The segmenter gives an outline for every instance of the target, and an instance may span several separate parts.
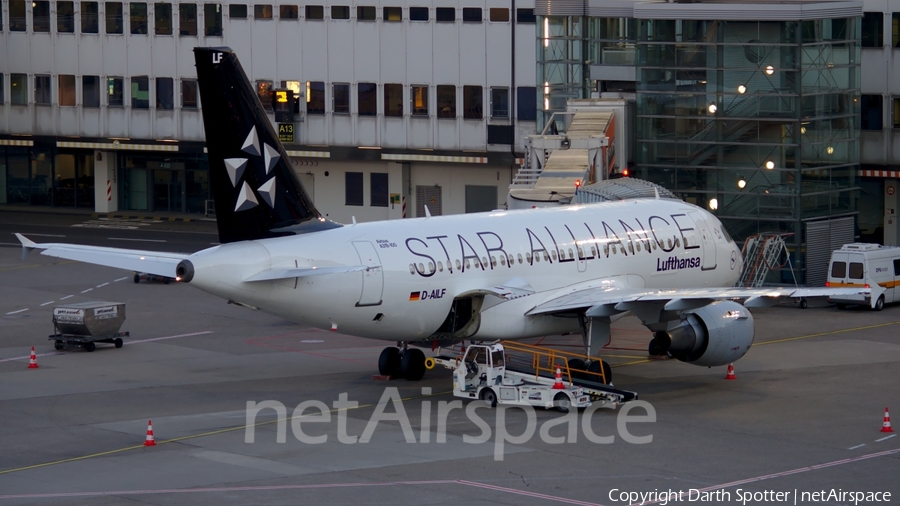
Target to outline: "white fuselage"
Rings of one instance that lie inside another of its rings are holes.
[[[474,337],[481,340],[530,337],[576,330],[578,319],[524,315],[529,309],[566,289],[604,285],[612,288],[679,288],[732,286],[740,275],[741,255],[716,218],[701,208],[676,200],[638,199],[625,201],[516,211],[508,211],[356,224],[303,235],[225,244],[196,253],[189,258],[196,272],[190,283],[205,291],[307,325],[358,336],[395,341],[427,340],[445,321],[455,296],[475,292],[498,292],[497,287],[522,287],[528,295],[506,298],[495,297],[481,309],[481,323]],[[244,281],[264,270],[352,266],[367,265],[369,270],[250,282]]]

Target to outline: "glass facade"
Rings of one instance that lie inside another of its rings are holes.
[[[553,112],[565,110],[567,99],[589,97],[591,91],[632,91],[636,99],[633,127],[633,175],[661,184],[685,200],[708,209],[719,217],[737,241],[762,232],[794,234],[787,239],[791,252],[803,251],[805,242],[803,222],[807,220],[852,215],[858,210],[860,142],[860,65],[861,17],[791,21],[734,21],[691,19],[647,19],[559,16],[546,16],[538,18],[537,41],[538,131]],[[591,65],[634,66],[635,83],[590,81]],[[804,269],[803,254],[791,258],[799,273]]]
[[[94,208],[94,155],[80,152],[32,147],[0,147],[0,204]]]
[[[119,178],[121,182],[119,194],[119,209],[157,212],[204,213],[206,209],[206,201],[211,198],[210,193],[208,164],[205,155],[185,155],[171,156],[161,155],[127,154],[119,154],[118,164]]]

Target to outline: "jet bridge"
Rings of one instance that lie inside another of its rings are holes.
[[[515,177],[509,191],[509,209],[520,209],[551,206],[570,203],[578,186],[607,178],[609,139],[606,132],[614,122],[614,111],[580,110],[574,112],[554,113],[541,134],[527,137],[525,162]],[[559,133],[560,128],[566,129],[563,133]]]

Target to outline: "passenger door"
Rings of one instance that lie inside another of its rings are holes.
[[[367,241],[354,241],[353,244],[358,254],[361,264],[366,266],[368,269],[362,272],[362,289],[359,301],[356,305],[357,307],[368,306],[376,306],[382,304],[383,280],[383,271],[379,257],[372,243]]]

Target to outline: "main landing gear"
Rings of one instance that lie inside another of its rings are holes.
[[[384,376],[401,377],[411,381],[418,381],[424,376],[426,368],[425,365],[425,354],[419,349],[411,348],[407,347],[405,343],[397,343],[402,344],[402,348],[394,347],[388,347],[384,349],[380,355],[378,362],[379,373]]]

